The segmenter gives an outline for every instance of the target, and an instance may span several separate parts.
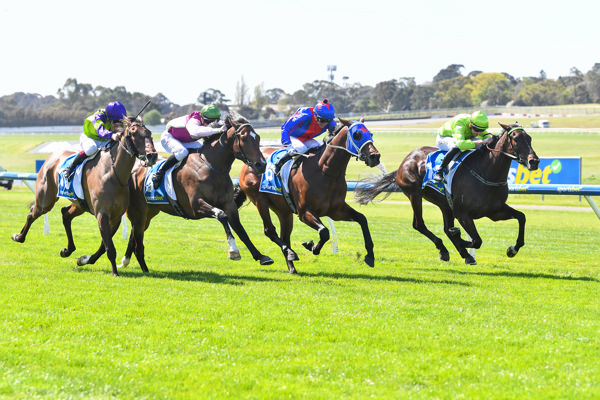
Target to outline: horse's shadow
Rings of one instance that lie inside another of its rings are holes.
[[[444,272],[459,275],[474,275],[478,276],[501,277],[519,278],[536,279],[549,279],[571,281],[580,281],[599,282],[599,280],[594,278],[585,276],[579,277],[556,275],[545,273],[516,272],[510,271],[484,272],[486,271],[467,271],[451,269],[428,269],[428,271]]]
[[[127,278],[140,278],[163,279],[191,282],[200,282],[218,284],[223,284],[235,286],[242,285],[246,282],[265,282],[280,281],[278,279],[267,277],[261,277],[246,275],[222,274],[213,272],[189,270],[171,271],[152,271],[150,274],[139,271],[126,271],[120,270],[120,276]]]
[[[303,278],[324,278],[345,280],[349,279],[374,281],[395,282],[404,283],[427,284],[441,284],[465,286],[471,286],[471,284],[457,281],[440,279],[439,280],[429,279],[420,279],[386,275],[371,275],[359,273],[360,274],[354,274],[330,272],[318,272],[314,273],[304,272],[298,277]]]

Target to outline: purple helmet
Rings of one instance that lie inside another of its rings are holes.
[[[331,120],[334,119],[335,115],[335,111],[333,106],[329,103],[327,99],[324,99],[323,101],[317,104],[314,108],[314,112],[317,117],[318,118]]]
[[[106,109],[106,113],[109,119],[114,120],[114,121],[123,119],[127,114],[125,107],[121,102],[115,101],[116,102],[111,102],[107,105]]]

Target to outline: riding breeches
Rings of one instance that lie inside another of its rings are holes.
[[[197,149],[202,148],[203,142],[199,141],[187,142],[181,142],[172,136],[168,131],[164,131],[161,136],[161,143],[165,150],[174,155],[178,161],[183,160],[189,153],[188,149]]]
[[[436,140],[436,145],[440,150],[447,151],[451,150],[452,148],[456,147],[456,145],[453,137],[449,136],[443,136],[437,135]]]
[[[109,140],[99,140],[93,139],[82,133],[80,136],[80,145],[85,154],[89,157],[93,155],[97,152],[99,148],[105,147],[109,145],[111,141]]]
[[[312,139],[307,139],[307,140],[303,142],[297,138],[295,137],[290,137],[291,144],[295,151],[299,153],[305,153],[308,149],[318,147],[322,144],[318,140]]]

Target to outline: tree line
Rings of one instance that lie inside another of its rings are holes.
[[[412,77],[394,79],[377,83],[374,87],[348,82],[346,77],[341,84],[325,80],[317,80],[304,84],[302,88],[290,94],[278,88],[264,89],[262,84],[257,86],[251,91],[242,78],[237,84],[234,101],[230,100],[218,89],[210,88],[199,93],[197,104],[177,105],[161,93],[151,96],[137,92],[129,93],[124,86],[110,88],[78,82],[76,78],[69,78],[53,97],[20,92],[0,97],[0,127],[78,125],[90,114],[113,100],[121,101],[133,115],[148,101],[152,100],[144,115],[145,122],[150,125],[197,110],[200,104],[216,103],[224,113],[233,108],[250,120],[269,119],[287,117],[299,106],[312,105],[324,98],[329,98],[334,105],[338,114],[355,113],[388,113],[401,111],[500,106],[543,106],[575,104],[600,103],[600,63],[596,63],[590,70],[584,73],[573,67],[568,75],[555,80],[547,78],[543,69],[537,77],[516,78],[507,73],[473,71],[463,75],[464,65],[453,64],[439,71],[430,82],[418,85]]]

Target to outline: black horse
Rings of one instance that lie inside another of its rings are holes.
[[[444,231],[464,259],[466,264],[477,265],[476,261],[466,248],[480,248],[482,242],[473,220],[487,217],[493,221],[517,219],[519,223],[519,231],[516,244],[508,248],[507,253],[508,257],[514,257],[524,244],[525,215],[506,204],[508,193],[507,177],[510,169],[511,161],[515,159],[529,170],[536,170],[540,161],[531,144],[531,138],[518,123],[509,125],[500,124],[503,130],[490,145],[481,147],[463,161],[456,171],[452,181],[450,200],[443,194],[428,186],[422,187],[422,183],[426,173],[426,161],[428,154],[438,150],[438,147],[421,147],[412,151],[401,163],[399,169],[358,187],[354,193],[359,203],[366,204],[386,189],[399,187],[410,200],[413,210],[413,227],[431,240],[439,251],[439,258],[444,261],[449,261],[449,253],[442,240],[431,232],[425,225],[422,214],[422,202],[423,198],[438,206],[443,214]],[[472,239],[468,241],[461,239],[459,228],[454,226],[455,218]]]

